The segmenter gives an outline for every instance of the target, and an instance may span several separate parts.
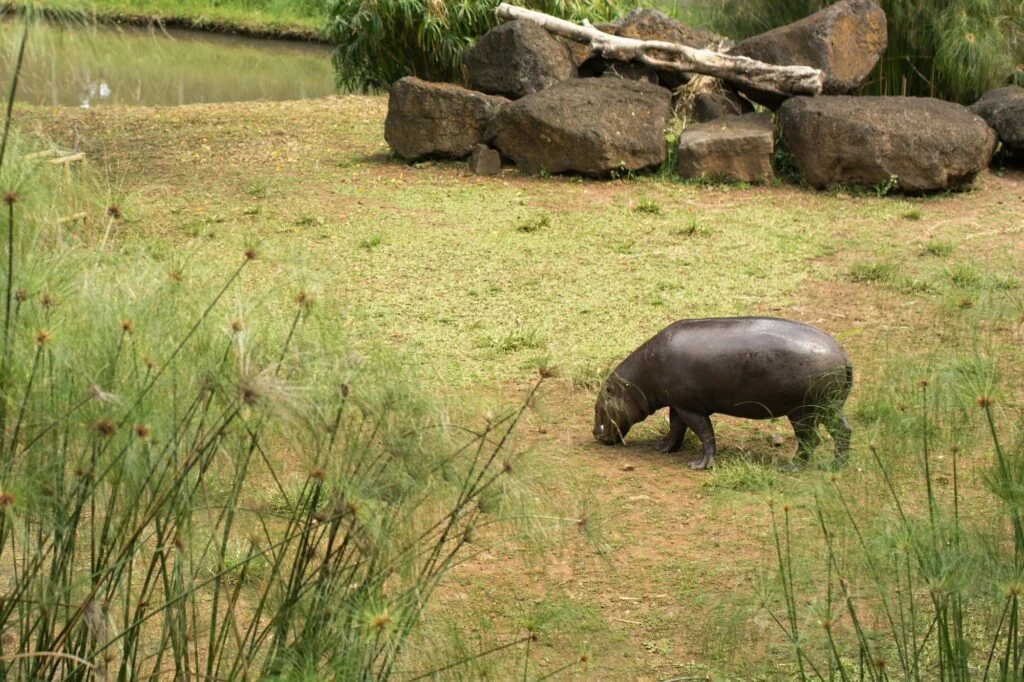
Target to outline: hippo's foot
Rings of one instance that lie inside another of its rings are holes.
[[[660,453],[669,453],[678,452],[682,448],[681,438],[678,443],[671,433],[654,443],[654,449]]]
[[[713,458],[702,457],[701,459],[693,462],[689,463],[689,468],[696,470],[710,470],[713,465]]]
[[[779,465],[779,471],[786,473],[798,473],[803,472],[807,467],[809,461],[801,457],[796,457],[789,461]]]
[[[849,459],[849,453],[842,454],[837,454],[837,455],[829,467],[831,471],[837,471],[842,470],[845,466]]]

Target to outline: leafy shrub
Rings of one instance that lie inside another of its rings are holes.
[[[386,89],[401,77],[413,75],[431,81],[463,82],[462,54],[478,38],[498,23],[494,12],[500,0],[467,0],[460,2],[444,2],[440,0],[329,0],[327,37],[337,45],[333,58],[340,86],[355,91],[371,92]],[[593,22],[614,18],[635,5],[634,0],[532,0],[517,4],[575,21],[586,18]]]
[[[1018,0],[993,0],[989,2],[975,2],[971,0],[940,0],[924,3],[908,0],[877,0],[888,17],[888,48],[864,90],[866,94],[896,95],[902,93],[904,78],[909,95],[931,96],[967,103],[973,102],[987,89],[1003,85],[1014,78],[1024,80],[1021,65],[1024,61],[1024,21]],[[795,21],[832,3],[828,0],[724,0],[713,8],[713,25],[717,30],[738,40]]]

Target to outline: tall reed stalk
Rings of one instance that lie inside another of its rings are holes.
[[[367,358],[345,350],[350,344],[312,311],[312,297],[301,293],[260,317],[288,319],[281,330],[268,321],[265,342],[256,343],[242,319],[218,329],[224,296],[243,287],[258,254],[247,248],[235,266],[208,285],[190,283],[178,269],[120,286],[117,262],[96,258],[91,246],[41,247],[61,240],[23,240],[25,234],[60,229],[29,208],[16,210],[13,189],[7,212],[5,305],[0,439],[0,679],[125,680],[386,679],[392,677],[439,581],[467,554],[475,529],[503,522],[483,509],[482,497],[498,495],[519,462],[509,440],[539,382],[520,407],[474,431],[449,428],[440,408],[422,394],[392,353],[376,348]],[[22,156],[6,155],[0,166],[0,178],[23,177],[11,165],[31,163]],[[1,150],[13,135],[11,87]],[[47,182],[42,170],[30,182]]]
[[[801,571],[800,583],[825,604],[818,609],[822,635],[816,638],[796,638],[797,612],[807,600],[794,586],[794,564],[809,568],[803,550],[793,547],[787,513],[781,531],[774,515],[777,581],[787,619],[778,618],[774,605],[765,605],[793,648],[801,679],[936,680],[959,682],[974,679],[1018,680],[1024,676],[1024,646],[1020,618],[1021,580],[1024,576],[1022,514],[1024,507],[1024,450],[1004,448],[990,395],[979,395],[976,406],[985,423],[992,459],[986,474],[987,487],[999,503],[1003,523],[979,526],[965,523],[961,513],[960,461],[958,448],[950,445],[951,471],[941,477],[952,484],[948,497],[938,495],[939,473],[935,467],[936,433],[964,429],[963,420],[937,411],[927,380],[921,382],[918,427],[920,491],[898,486],[887,458],[872,444],[870,461],[888,498],[888,507],[879,511],[879,500],[859,501],[848,492],[838,478],[832,478],[827,494],[817,497],[814,511],[826,554],[826,571]],[[1024,431],[1017,431],[1018,442],[1024,442]],[[846,612],[838,618],[835,606]]]

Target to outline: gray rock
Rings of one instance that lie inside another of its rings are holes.
[[[706,122],[726,116],[738,116],[753,112],[753,107],[750,102],[733,91],[726,89],[700,93],[694,102],[692,114],[697,122]]]
[[[781,107],[778,114],[783,144],[810,185],[820,188],[841,185],[869,187],[895,182],[896,188],[908,192],[925,192],[966,185],[989,164],[996,142],[995,134],[984,121],[964,106],[931,98],[824,96],[791,98]]]
[[[638,170],[658,165],[665,160],[667,153],[664,131],[671,114],[671,96],[669,90],[646,83],[608,78],[570,80],[506,105],[488,126],[487,139],[518,165],[520,171],[529,174],[571,172],[602,176],[617,170]]]
[[[489,147],[483,144],[478,144],[474,148],[470,158],[469,166],[472,173],[478,176],[492,176],[500,174],[502,169],[500,153],[496,150]]]
[[[396,82],[389,91],[388,111],[385,123],[385,139],[404,159],[413,160],[430,157],[462,158],[468,155],[481,140],[487,124],[508,100],[475,92],[452,84],[432,83],[413,77],[406,77]]]
[[[710,178],[731,181],[759,183],[769,181],[773,178],[772,167],[772,157],[774,149],[774,129],[771,115],[750,113],[740,116],[726,116],[707,123],[694,123],[687,126],[679,139],[678,173],[683,178]]]
[[[656,85],[660,84],[659,74],[657,71],[643,64],[635,63],[611,62],[608,67],[601,77],[612,78],[617,78],[644,82]]]
[[[534,22],[526,20],[515,20],[501,25],[489,31],[479,39],[476,45],[464,53],[463,60],[467,70],[470,89],[515,99],[540,91],[558,82],[576,77],[577,71],[567,46]]]
[[[715,49],[719,51],[732,47],[732,41],[707,29],[691,27],[657,10],[646,8],[640,8],[632,11],[619,21],[615,35],[642,40],[671,42],[699,49]],[[673,88],[686,83],[689,79],[683,74],[671,71],[659,71],[659,81],[664,87]]]
[[[606,61],[592,50],[589,44],[582,43],[565,38],[559,37],[558,40],[564,44],[569,51],[571,60],[577,68],[579,77],[596,77],[602,74],[606,66]],[[619,23],[605,23],[593,24],[599,30],[614,35]]]
[[[1004,146],[1015,153],[1024,153],[1024,88],[1016,85],[987,91],[975,104],[970,107],[972,111],[983,118],[995,131]]]
[[[781,65],[804,65],[821,69],[825,75],[823,94],[843,94],[853,92],[865,82],[887,47],[887,23],[884,11],[871,0],[842,0],[801,20],[746,39],[729,50],[730,54],[746,56],[764,62]],[[742,92],[755,101],[776,110],[786,98],[751,88],[742,88]]]

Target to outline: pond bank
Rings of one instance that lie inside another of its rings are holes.
[[[189,30],[151,25],[145,27],[61,21],[57,22],[39,21],[30,30],[17,97],[20,102],[48,106],[72,106],[84,108],[117,105],[181,105],[191,103],[318,98],[335,92],[330,48],[320,44]],[[16,44],[21,40],[18,19],[0,20],[0,44]],[[12,71],[11,55],[0,52],[0,82],[9,82]]]
[[[104,9],[95,6],[88,9],[58,4],[45,7],[32,7],[31,11],[50,21],[79,22],[164,28],[177,28],[216,33],[239,35],[254,38],[298,41],[322,44],[330,44],[317,25],[320,20],[308,19],[299,19],[294,23],[271,20],[251,20],[227,16],[221,17],[202,14],[165,14],[159,10],[149,13],[130,11],[113,7]],[[27,8],[23,3],[0,2],[0,17],[10,16]]]

